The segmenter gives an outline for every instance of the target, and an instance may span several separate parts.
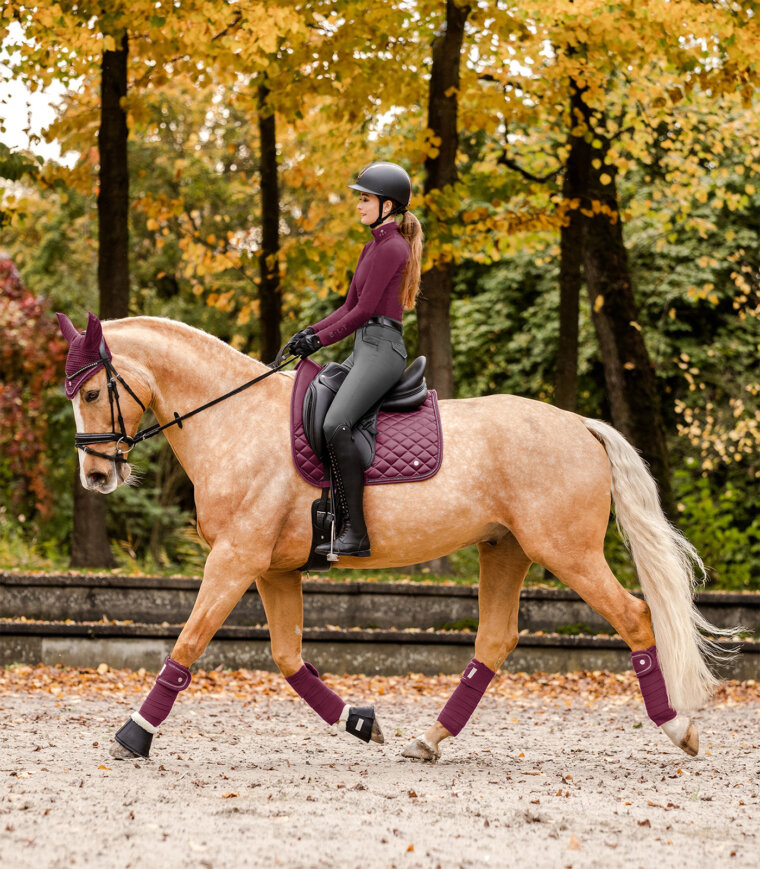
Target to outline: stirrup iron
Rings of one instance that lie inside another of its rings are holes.
[[[334,553],[335,530],[336,520],[335,511],[333,511],[332,519],[330,527],[330,551],[326,556],[327,561],[333,563],[338,562],[340,556]]]

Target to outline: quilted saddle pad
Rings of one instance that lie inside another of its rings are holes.
[[[420,481],[432,478],[440,468],[443,455],[443,445],[437,397],[435,390],[429,390],[427,399],[417,410],[409,412],[379,412],[377,423],[378,430],[374,460],[365,473],[365,485]],[[295,467],[302,478],[312,485],[321,488],[329,485],[326,469],[312,449],[305,435],[302,419],[303,400],[308,386],[322,368],[308,358],[298,363],[291,400],[290,419],[291,448]]]

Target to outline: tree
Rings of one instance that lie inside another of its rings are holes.
[[[103,50],[101,72],[100,124],[98,134],[99,167],[98,204],[98,261],[99,315],[103,320],[128,316],[130,287],[129,270],[129,175],[127,157],[128,128],[126,115],[128,39],[126,31],[114,38],[121,44],[117,50]],[[112,567],[115,563],[107,532],[107,503],[104,495],[86,490],[81,486],[78,464],[74,473],[74,506],[71,557],[71,567]]]
[[[275,115],[268,103],[269,88],[262,82],[258,88],[259,100],[258,121],[260,144],[260,177],[262,228],[259,261],[260,282],[259,287],[261,330],[261,359],[267,362],[274,360],[282,343],[281,336],[282,299],[280,288],[279,257],[280,246],[279,237],[280,212]]]
[[[564,175],[563,191],[545,191],[545,208],[552,202],[563,225],[560,241],[560,314],[563,326],[558,361],[558,385],[565,406],[571,391],[575,333],[571,323],[579,281],[579,262],[583,266],[606,379],[612,421],[642,450],[659,482],[664,506],[671,516],[675,515],[661,402],[661,390],[647,350],[634,296],[622,230],[624,215],[617,197],[617,177],[638,161],[647,162],[659,126],[683,123],[685,111],[674,121],[674,108],[726,90],[731,79],[748,81],[754,75],[747,36],[737,34],[737,10],[687,2],[659,6],[646,16],[636,15],[635,3],[611,4],[601,1],[552,8],[523,6],[516,16],[524,25],[519,32],[524,68],[504,60],[514,54],[515,23],[493,27],[501,43],[484,57],[484,80],[505,97],[503,133],[510,156],[503,165],[518,169],[532,185]],[[689,121],[680,131],[688,141]]]
[[[471,8],[457,0],[446,0],[446,20],[433,40],[428,105],[428,127],[434,147],[425,159],[425,181],[424,190],[428,207],[432,211],[428,221],[434,226],[437,219],[446,220],[447,212],[441,208],[442,200],[457,181],[458,121],[458,93],[460,85],[460,66],[465,24]],[[443,399],[453,397],[454,389],[449,316],[452,284],[455,265],[451,259],[440,258],[423,274],[421,295],[418,302],[418,322],[420,351],[428,357],[427,379]]]

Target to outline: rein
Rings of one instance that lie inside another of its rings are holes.
[[[127,447],[126,453],[139,443],[155,436],[172,426],[176,425],[181,429],[185,420],[241,392],[282,369],[299,357],[291,355],[283,361],[284,349],[280,351],[267,372],[216,398],[196,408],[181,415],[174,411],[174,419],[162,425],[156,423],[139,431],[133,436],[127,435],[120,404],[117,381],[121,384],[142,409],[144,413],[147,409],[135,393],[117,371],[106,354],[105,339],[100,344],[100,362],[92,363],[93,367],[102,361],[108,376],[107,384],[111,417],[111,432],[91,433],[77,433],[74,440],[75,448],[92,455],[119,463],[127,463],[123,451],[118,448],[123,442]],[[96,451],[90,447],[116,441],[116,452],[112,455]],[[119,431],[115,430],[118,419]]]

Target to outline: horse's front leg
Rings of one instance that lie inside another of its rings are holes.
[[[518,614],[520,590],[531,562],[511,533],[495,545],[488,543],[479,544],[480,570],[478,601],[479,605],[479,623],[475,643],[475,656],[466,667],[459,684],[434,723],[422,736],[416,738],[402,751],[402,755],[410,759],[436,762],[440,756],[439,744],[444,739],[458,735],[474,711],[496,672],[518,642]]]
[[[288,683],[305,702],[327,723],[353,734],[365,742],[384,742],[383,734],[374,712],[374,707],[351,707],[321,680],[315,666],[302,660],[303,608],[301,577],[300,571],[269,571],[257,580],[257,585],[265,610],[269,627],[272,652],[274,662]]]
[[[162,722],[168,717],[179,692],[188,687],[191,680],[190,666],[202,655],[211,639],[250,585],[251,578],[266,568],[254,558],[247,557],[234,545],[220,540],[215,543],[204,567],[204,575],[194,607],[174,646],[171,655],[166,658],[151,691],[138,711],[134,712],[117,733],[110,753],[117,759],[130,759],[136,757],[148,757],[153,736]],[[266,564],[270,556],[266,553]],[[265,556],[261,554],[262,563]]]

